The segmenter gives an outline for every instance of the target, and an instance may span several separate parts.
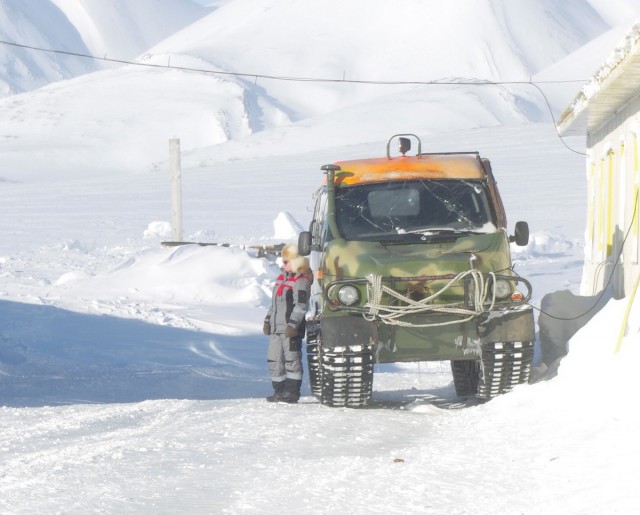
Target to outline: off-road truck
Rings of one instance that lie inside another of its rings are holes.
[[[299,252],[309,256],[314,277],[307,327],[307,355],[311,391],[327,406],[365,407],[372,399],[374,363],[450,361],[456,395],[488,399],[529,380],[535,331],[532,310],[528,303],[531,295],[531,284],[513,271],[509,242],[522,246],[528,243],[529,233],[527,222],[516,222],[513,236],[507,235],[507,220],[489,160],[474,152],[448,153],[422,153],[420,139],[412,134],[397,134],[387,142],[386,157],[344,161],[322,166],[324,181],[317,193],[311,227],[299,235]],[[413,140],[418,144],[417,156],[407,156]],[[399,142],[399,149],[392,158],[391,143]]]

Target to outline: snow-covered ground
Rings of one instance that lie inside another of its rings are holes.
[[[0,102],[0,513],[239,513],[628,514],[640,507],[637,488],[640,423],[635,415],[635,364],[639,352],[640,306],[634,305],[617,353],[627,300],[610,301],[571,341],[557,375],[477,406],[457,403],[447,363],[421,363],[376,367],[372,408],[357,410],[323,407],[305,388],[299,405],[266,404],[264,397],[270,390],[261,325],[278,268],[273,258],[258,258],[255,246],[291,241],[308,223],[322,164],[347,158],[384,155],[387,138],[397,132],[419,133],[424,151],[478,150],[492,161],[512,228],[516,220],[528,220],[533,235],[528,247],[512,249],[518,272],[533,282],[535,308],[547,293],[566,290],[577,294],[581,278],[586,190],[582,139],[558,140],[545,101],[532,86],[384,86],[286,82],[212,75],[181,70],[121,66],[58,82]],[[640,0],[527,1],[476,2],[460,17],[463,2],[405,1],[400,13],[387,12],[384,1],[370,1],[365,13],[343,2],[282,4],[276,0],[205,1],[203,18],[140,55],[142,64],[169,58],[177,65],[286,75],[384,79],[402,69],[403,79],[583,79],[603,61],[632,12],[640,16]],[[184,240],[231,245],[162,247],[170,237],[169,137],[181,137]],[[412,30],[395,31],[383,41],[365,28],[405,20],[411,24],[438,13],[425,37],[441,38],[443,54],[402,38]],[[96,32],[87,23],[105,3],[86,0],[74,23],[84,41],[118,41],[104,15]],[[544,86],[557,116],[582,83]],[[171,12],[195,13],[197,5],[170,1]],[[159,35],[167,26],[159,16],[145,25]],[[276,22],[293,30],[271,37]],[[71,2],[50,0],[62,8]]]

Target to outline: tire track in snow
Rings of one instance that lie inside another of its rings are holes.
[[[137,452],[132,445],[142,441],[147,447],[162,450],[167,444],[163,439],[153,439],[154,432],[183,410],[188,401],[149,401],[144,403],[115,405],[28,409],[4,409],[15,414],[14,420],[0,429],[0,451],[2,466],[0,474],[0,504],[12,512],[16,507],[11,505],[12,493],[16,491],[33,490],[34,496],[46,501],[48,495],[53,494],[48,487],[51,477],[60,474],[70,475],[74,479],[82,482],[83,478],[76,473],[88,468],[99,467],[101,463],[123,460],[127,454]],[[51,411],[50,416],[43,417],[43,411]]]

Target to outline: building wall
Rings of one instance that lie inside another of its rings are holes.
[[[587,159],[588,209],[585,236],[585,261],[581,289],[582,295],[592,295],[600,291],[611,282],[614,296],[620,298],[630,291],[640,271],[640,236],[638,219],[640,215],[639,194],[640,188],[640,93],[627,103],[600,128],[587,134]]]

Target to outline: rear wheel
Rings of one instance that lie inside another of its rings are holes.
[[[451,367],[455,389],[458,397],[477,396],[481,372],[481,365],[479,360],[451,360]]]

